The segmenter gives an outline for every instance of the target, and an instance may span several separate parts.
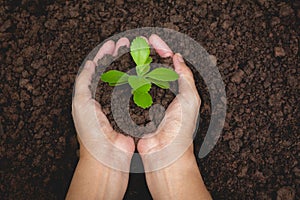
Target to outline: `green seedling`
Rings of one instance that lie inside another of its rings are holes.
[[[150,107],[153,103],[151,95],[149,94],[152,84],[154,84],[161,88],[166,89],[170,88],[170,82],[178,79],[178,74],[174,70],[166,68],[158,68],[151,70],[151,65],[152,59],[150,56],[150,48],[146,40],[140,37],[136,37],[132,42],[130,48],[130,53],[136,65],[135,69],[136,71],[136,75],[130,75],[120,71],[116,70],[111,70],[106,72],[102,74],[101,79],[102,81],[106,82],[111,86],[117,86],[125,84],[129,84],[132,89],[133,99],[136,105],[144,109]]]

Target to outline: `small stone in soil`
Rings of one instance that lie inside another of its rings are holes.
[[[238,84],[242,81],[242,80],[244,73],[244,71],[240,70],[239,70],[232,76],[231,81]]]
[[[281,47],[275,47],[274,49],[275,57],[284,57],[286,55],[285,50]]]

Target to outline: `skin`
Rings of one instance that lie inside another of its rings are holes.
[[[93,133],[100,133],[106,136],[113,146],[108,146],[102,151],[112,152],[114,147],[120,149],[128,154],[128,157],[124,158],[122,165],[129,170],[131,158],[135,149],[135,145],[133,140],[131,137],[127,137],[113,130],[108,120],[101,109],[101,105],[92,98],[89,88],[92,76],[95,71],[95,63],[106,54],[116,55],[117,50],[121,46],[129,46],[129,40],[126,38],[121,38],[116,44],[112,41],[108,41],[100,48],[93,61],[87,61],[84,68],[76,80],[75,93],[72,105],[72,113],[77,133],[83,135],[86,140],[89,136],[93,139]],[[129,174],[125,172],[115,170],[103,164],[94,158],[83,145],[81,140],[79,140],[80,146],[80,158],[67,194],[66,199],[82,199],[83,197],[86,199],[122,199],[128,184]],[[96,123],[100,125],[101,129],[96,126]]]
[[[169,106],[161,123],[156,132],[146,138],[141,138],[137,145],[137,149],[142,158],[146,173],[147,184],[154,199],[211,199],[200,174],[193,152],[193,146],[192,141],[201,102],[200,98],[196,89],[192,72],[185,64],[180,54],[174,54],[164,41],[156,35],[151,35],[148,41],[161,57],[172,57],[175,70],[179,75],[179,93]],[[127,38],[121,38],[116,44],[112,41],[107,41],[100,49],[93,61],[88,61],[83,70],[76,80],[75,91],[72,107],[72,113],[76,129],[79,135],[84,135],[85,139],[95,139],[95,134],[104,134],[114,147],[127,153],[120,164],[129,170],[131,158],[135,150],[135,146],[132,138],[124,136],[113,130],[108,120],[101,110],[100,104],[93,99],[88,88],[91,81],[91,77],[95,70],[95,63],[106,54],[117,55],[117,51],[120,46],[129,46],[129,42]],[[112,199],[122,199],[127,188],[129,175],[128,172],[119,171],[106,166],[94,158],[79,140],[80,144],[80,158],[71,183],[66,199]],[[155,156],[155,152],[160,152],[167,147],[171,148],[171,152],[181,151],[180,155],[165,167],[157,170],[157,166],[152,163],[164,163],[164,158]],[[114,150],[109,146],[103,149],[109,156],[109,152]],[[93,115],[92,109],[96,109],[96,114]],[[100,124],[101,128],[97,128],[96,124]]]
[[[169,106],[161,123],[157,130],[152,137],[142,138],[139,142],[137,148],[142,158],[145,169],[152,168],[153,162],[157,159],[157,155],[152,158],[151,154],[160,151],[168,145],[174,153],[181,145],[173,145],[171,142],[178,136],[180,142],[182,142],[182,148],[184,152],[181,157],[170,165],[161,169],[146,173],[147,184],[153,198],[156,199],[189,199],[193,200],[198,199],[212,199],[205,186],[199,171],[193,151],[193,145],[192,141],[201,102],[195,84],[192,72],[185,64],[180,54],[173,54],[167,44],[156,35],[152,35],[149,39],[149,42],[156,51],[161,57],[172,57],[175,70],[179,75],[179,93]]]

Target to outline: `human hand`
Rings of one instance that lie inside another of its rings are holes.
[[[164,41],[158,35],[151,35],[149,42],[156,51],[161,57],[172,57],[175,69],[179,76],[178,82],[179,86],[179,92],[176,97],[169,106],[161,123],[155,132],[150,137],[148,136],[139,140],[137,148],[143,159],[144,164],[146,163],[145,170],[148,166],[149,171],[159,168],[172,162],[180,156],[188,149],[192,154],[193,151],[191,146],[195,129],[197,124],[197,120],[201,101],[196,88],[192,72],[185,64],[180,54],[174,54]]]
[[[201,101],[197,91],[191,70],[185,64],[180,54],[174,54],[162,39],[156,35],[151,35],[149,42],[161,57],[172,57],[175,69],[179,76],[178,85],[179,83],[179,92],[169,106],[161,123],[155,132],[151,135],[139,140],[137,148],[141,155],[146,173],[146,180],[153,199],[188,199],[211,200],[210,195],[206,188],[198,168],[195,157],[193,153],[193,134],[196,127]]]
[[[86,61],[85,65],[78,77],[77,76],[75,87],[75,92],[72,104],[72,112],[73,118],[80,144],[80,158],[92,156],[97,160],[105,164],[110,165],[113,169],[117,164],[124,171],[128,171],[130,166],[130,161],[134,151],[135,147],[133,139],[130,137],[125,136],[117,132],[113,129],[105,115],[101,110],[101,106],[92,96],[89,86],[92,80],[92,75],[94,74],[97,61],[102,58],[106,54],[116,56],[120,47],[125,46],[129,47],[129,40],[126,38],[121,38],[116,44],[112,40],[108,41],[100,48],[93,61],[90,60]]]
[[[91,91],[89,89],[95,69],[97,61],[102,58],[105,54],[117,55],[119,47],[124,46],[129,46],[129,40],[126,38],[121,38],[116,44],[111,40],[106,42],[100,49],[92,61],[88,60],[76,80],[75,88],[75,92],[72,104],[72,113],[74,122],[78,135],[80,146],[80,158],[75,171],[66,199],[122,199],[127,188],[129,176],[130,163],[135,147],[133,139],[120,134],[113,129],[108,120],[101,109],[101,105],[96,101],[92,97]]]

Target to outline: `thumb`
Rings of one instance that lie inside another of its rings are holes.
[[[75,93],[73,101],[76,102],[84,103],[93,97],[89,89],[89,85],[90,85],[92,80],[92,76],[95,71],[95,66],[94,62],[88,60],[85,64],[84,68],[82,70],[76,79],[75,84]]]
[[[179,85],[179,94],[180,94],[188,98],[189,99],[195,99],[196,96],[196,101],[199,101],[200,104],[200,100],[195,84],[192,71],[190,69],[185,63],[181,55],[182,54],[176,53],[173,57],[173,65],[174,63],[175,70],[179,75],[178,83]]]

